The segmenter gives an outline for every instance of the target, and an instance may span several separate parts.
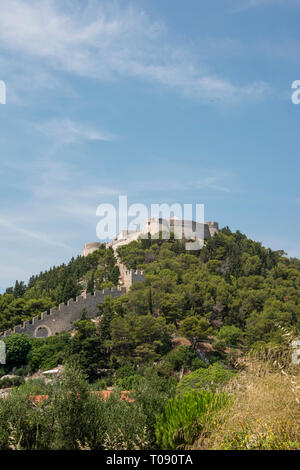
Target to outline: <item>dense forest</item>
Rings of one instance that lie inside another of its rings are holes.
[[[78,384],[83,396],[94,390],[107,389],[134,391],[134,405],[121,400],[99,405],[87,398],[83,406],[95,407],[95,414],[108,413],[101,443],[86,435],[80,445],[72,433],[66,448],[78,448],[88,441],[90,448],[110,448],[114,445],[127,448],[175,448],[195,443],[204,424],[201,420],[208,409],[217,411],[230,405],[230,398],[222,389],[242,371],[241,358],[254,351],[285,350],[288,334],[293,337],[300,332],[300,260],[287,258],[283,251],[273,251],[237,232],[233,233],[226,227],[208,241],[201,251],[186,252],[184,242],[179,240],[137,240],[118,249],[119,259],[130,269],[145,269],[146,281],[134,284],[126,295],[113,300],[108,297],[99,309],[95,320],[88,319],[83,311],[80,320],[74,323],[74,331],[43,339],[29,338],[22,334],[11,335],[5,339],[7,354],[7,365],[0,369],[0,378],[13,369],[14,377],[0,380],[0,386],[15,386],[19,398],[29,393],[54,393],[50,386],[23,383],[26,375],[62,364],[66,365],[66,375],[62,382],[62,392]],[[95,289],[116,285],[119,279],[119,271],[113,250],[102,247],[87,258],[72,259],[69,264],[56,267],[31,278],[28,285],[18,281],[0,297],[0,328],[6,329],[73,297],[84,290],[93,293]],[[113,420],[126,433],[125,416],[136,423],[137,429],[128,430],[128,442],[116,445],[118,430],[110,428]],[[0,447],[6,448],[9,442],[0,429]],[[287,448],[297,445],[286,441],[274,448]],[[105,444],[105,436],[110,435],[114,444]],[[62,436],[61,444],[53,443],[54,448],[64,448]],[[57,411],[56,397],[53,403],[53,414]],[[23,448],[33,448],[31,443],[23,443]],[[46,443],[40,443],[40,448],[47,448]],[[227,445],[236,448],[233,440]],[[73,402],[74,410],[80,404]],[[20,433],[25,431],[20,424]]]

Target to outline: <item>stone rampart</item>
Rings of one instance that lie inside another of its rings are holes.
[[[83,311],[85,311],[87,316],[91,318],[96,317],[98,310],[98,305],[102,303],[107,296],[114,298],[118,298],[126,293],[126,288],[122,286],[118,286],[111,289],[105,289],[102,291],[95,291],[94,295],[89,293],[84,295],[78,296],[75,302],[73,299],[69,300],[67,304],[61,303],[58,308],[52,308],[49,313],[43,312],[40,317],[37,316],[27,321],[20,325],[15,326],[12,330],[5,331],[2,338],[15,333],[24,333],[32,337],[45,337],[54,335],[63,331],[68,331],[72,329],[73,322],[80,319]]]

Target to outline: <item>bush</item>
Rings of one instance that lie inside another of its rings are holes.
[[[200,365],[205,362],[198,358],[195,351],[192,347],[186,346],[180,346],[171,351],[165,356],[163,357],[162,361],[169,365],[173,371],[178,371],[183,368],[186,371],[190,369],[194,366],[200,361]]]
[[[113,393],[105,404],[103,411],[104,411],[105,432],[103,438],[103,448],[106,450],[138,450],[147,448],[149,441],[149,428],[146,415],[141,404],[137,401],[133,402],[128,402],[120,399],[119,393]]]
[[[0,382],[0,389],[16,387],[22,385],[20,384],[24,383],[24,378],[22,377],[9,377],[2,379]]]
[[[104,379],[98,379],[89,386],[89,389],[92,391],[99,391],[106,390],[108,385],[107,386],[107,381]]]
[[[144,369],[140,380],[136,387],[134,395],[135,402],[141,405],[144,413],[147,417],[147,424],[149,431],[149,448],[151,449],[155,448],[156,439],[155,434],[155,427],[156,419],[163,411],[170,397],[174,395],[177,379],[175,378],[167,378],[159,376],[154,367],[150,367]]]
[[[114,392],[105,403],[101,395],[89,393],[88,383],[83,372],[74,364],[65,367],[64,373],[55,385],[45,385],[42,380],[31,380],[11,392],[6,400],[0,400],[0,450],[9,449],[24,450],[45,449],[65,450],[80,449],[135,450],[149,448],[152,434],[152,427],[154,408],[158,413],[163,410],[168,394],[168,390],[164,395],[164,403],[162,407],[159,399],[160,395],[153,386],[154,382],[145,388],[146,397],[140,389],[134,398],[133,402],[122,400],[118,392]],[[37,395],[48,395],[48,398],[37,401],[32,398]],[[159,388],[169,390],[164,380]],[[145,401],[152,406],[145,407]]]
[[[116,387],[122,390],[133,390],[137,387],[138,383],[142,380],[142,378],[139,374],[135,374],[130,376],[119,379],[117,379],[115,383]]]
[[[226,325],[221,327],[218,333],[218,339],[222,341],[227,345],[231,345],[234,346],[238,344],[238,343],[242,341],[244,334],[242,330],[234,325],[228,326],[227,327]]]
[[[227,395],[223,394],[217,394],[210,391],[203,390],[198,392],[191,392],[181,396],[177,396],[169,401],[164,411],[157,420],[155,428],[156,436],[158,445],[163,449],[174,449],[184,445],[192,444],[203,428],[207,421],[211,419],[213,412],[225,406],[229,401]]]
[[[46,370],[51,369],[62,363],[65,360],[67,347],[69,343],[70,337],[69,333],[62,333],[62,334],[43,339],[37,338],[31,338],[31,349],[28,355],[28,364],[30,371],[34,372],[39,369]]]
[[[211,365],[206,369],[202,368],[195,371],[189,374],[182,379],[177,386],[176,390],[178,394],[183,394],[193,390],[200,390],[202,389],[215,391],[219,386],[223,385],[230,379],[234,376],[234,371],[224,368],[220,363],[216,363]]]
[[[31,347],[31,343],[29,337],[22,333],[23,334],[16,333],[5,338],[4,340],[6,347],[6,357],[7,365],[12,367],[22,365],[27,363],[27,355],[29,352]]]
[[[42,378],[34,379],[30,378],[30,379],[23,383],[19,388],[19,392],[28,396],[45,395],[52,395],[53,391],[53,387],[52,384],[46,384],[44,380]]]
[[[223,340],[218,338],[213,341],[212,346],[216,352],[223,353],[226,347],[226,342]]]
[[[66,449],[71,450],[78,449],[80,444],[84,443],[89,430],[89,423],[90,417],[86,409],[89,403],[88,385],[85,374],[74,364],[66,365],[61,379],[58,383],[55,392],[53,402],[53,410],[56,427],[56,431],[54,445],[54,449]]]
[[[35,450],[50,449],[51,439],[54,431],[53,427],[52,410],[46,401],[37,406],[27,396],[16,389],[11,392],[6,400],[0,400],[0,450]]]

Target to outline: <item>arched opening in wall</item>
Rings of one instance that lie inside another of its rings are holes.
[[[50,336],[51,336],[51,332],[49,328],[46,326],[40,326],[35,330],[34,335],[35,337],[40,338],[44,338]]]

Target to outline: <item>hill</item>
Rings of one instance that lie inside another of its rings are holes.
[[[290,338],[300,333],[299,287],[300,283],[300,260],[286,258],[283,251],[273,251],[237,232],[225,228],[208,241],[202,251],[186,252],[184,243],[178,240],[138,240],[118,248],[118,258],[129,269],[143,269],[146,273],[145,282],[136,282],[127,294],[117,299],[106,298],[99,308],[96,319],[92,320],[83,311],[80,320],[74,323],[74,330],[46,338],[30,338],[21,333],[6,337],[7,364],[0,369],[0,388],[14,387],[6,405],[0,399],[0,417],[9,414],[12,423],[16,423],[13,433],[20,435],[21,448],[49,448],[72,448],[141,449],[189,447],[202,448],[249,448],[254,438],[258,439],[256,448],[299,448],[299,432],[292,432],[285,406],[298,410],[298,402],[293,402],[293,393],[287,393],[288,384],[280,386],[281,363],[277,353],[291,355]],[[36,314],[87,289],[90,293],[96,288],[116,285],[120,276],[114,251],[101,246],[97,251],[85,258],[72,259],[69,264],[56,267],[30,279],[28,285],[19,282],[0,297],[0,319],[5,328]],[[35,403],[28,402],[28,397],[42,394],[50,397],[45,406],[56,423],[51,443],[41,435],[49,436],[49,426],[46,421],[39,424],[43,430],[38,440],[32,425],[27,431],[14,413],[16,403],[26,403],[29,423],[39,421]],[[258,396],[253,413],[248,413],[251,397],[241,392],[247,385],[247,379],[253,388],[262,387],[266,401],[274,396],[282,405],[276,422],[276,410],[270,406],[271,417],[268,423],[264,418],[264,402]],[[34,371],[51,369],[63,363],[67,372],[59,381],[59,396],[54,393],[55,385],[30,379]],[[253,359],[244,364],[248,354],[264,354],[272,350],[275,355],[270,364],[261,361],[253,374]],[[117,391],[115,397],[100,405],[87,391],[108,389]],[[68,409],[79,425],[69,427],[68,439],[57,434],[57,429],[64,429],[71,418]],[[6,429],[0,427],[0,448],[8,448],[11,437]],[[132,403],[117,400],[119,390],[134,391]],[[247,435],[240,429],[235,417],[238,412],[247,427]],[[221,439],[215,432],[215,423],[228,429]],[[252,423],[253,415],[264,420],[261,427]],[[291,373],[289,381],[298,382],[298,371]],[[260,371],[268,370],[265,382],[261,381]],[[271,370],[275,362],[280,372]],[[78,428],[82,434],[82,440],[78,441]],[[269,384],[279,391],[268,390]],[[94,419],[91,428],[90,416]],[[28,434],[31,440],[24,440]]]

